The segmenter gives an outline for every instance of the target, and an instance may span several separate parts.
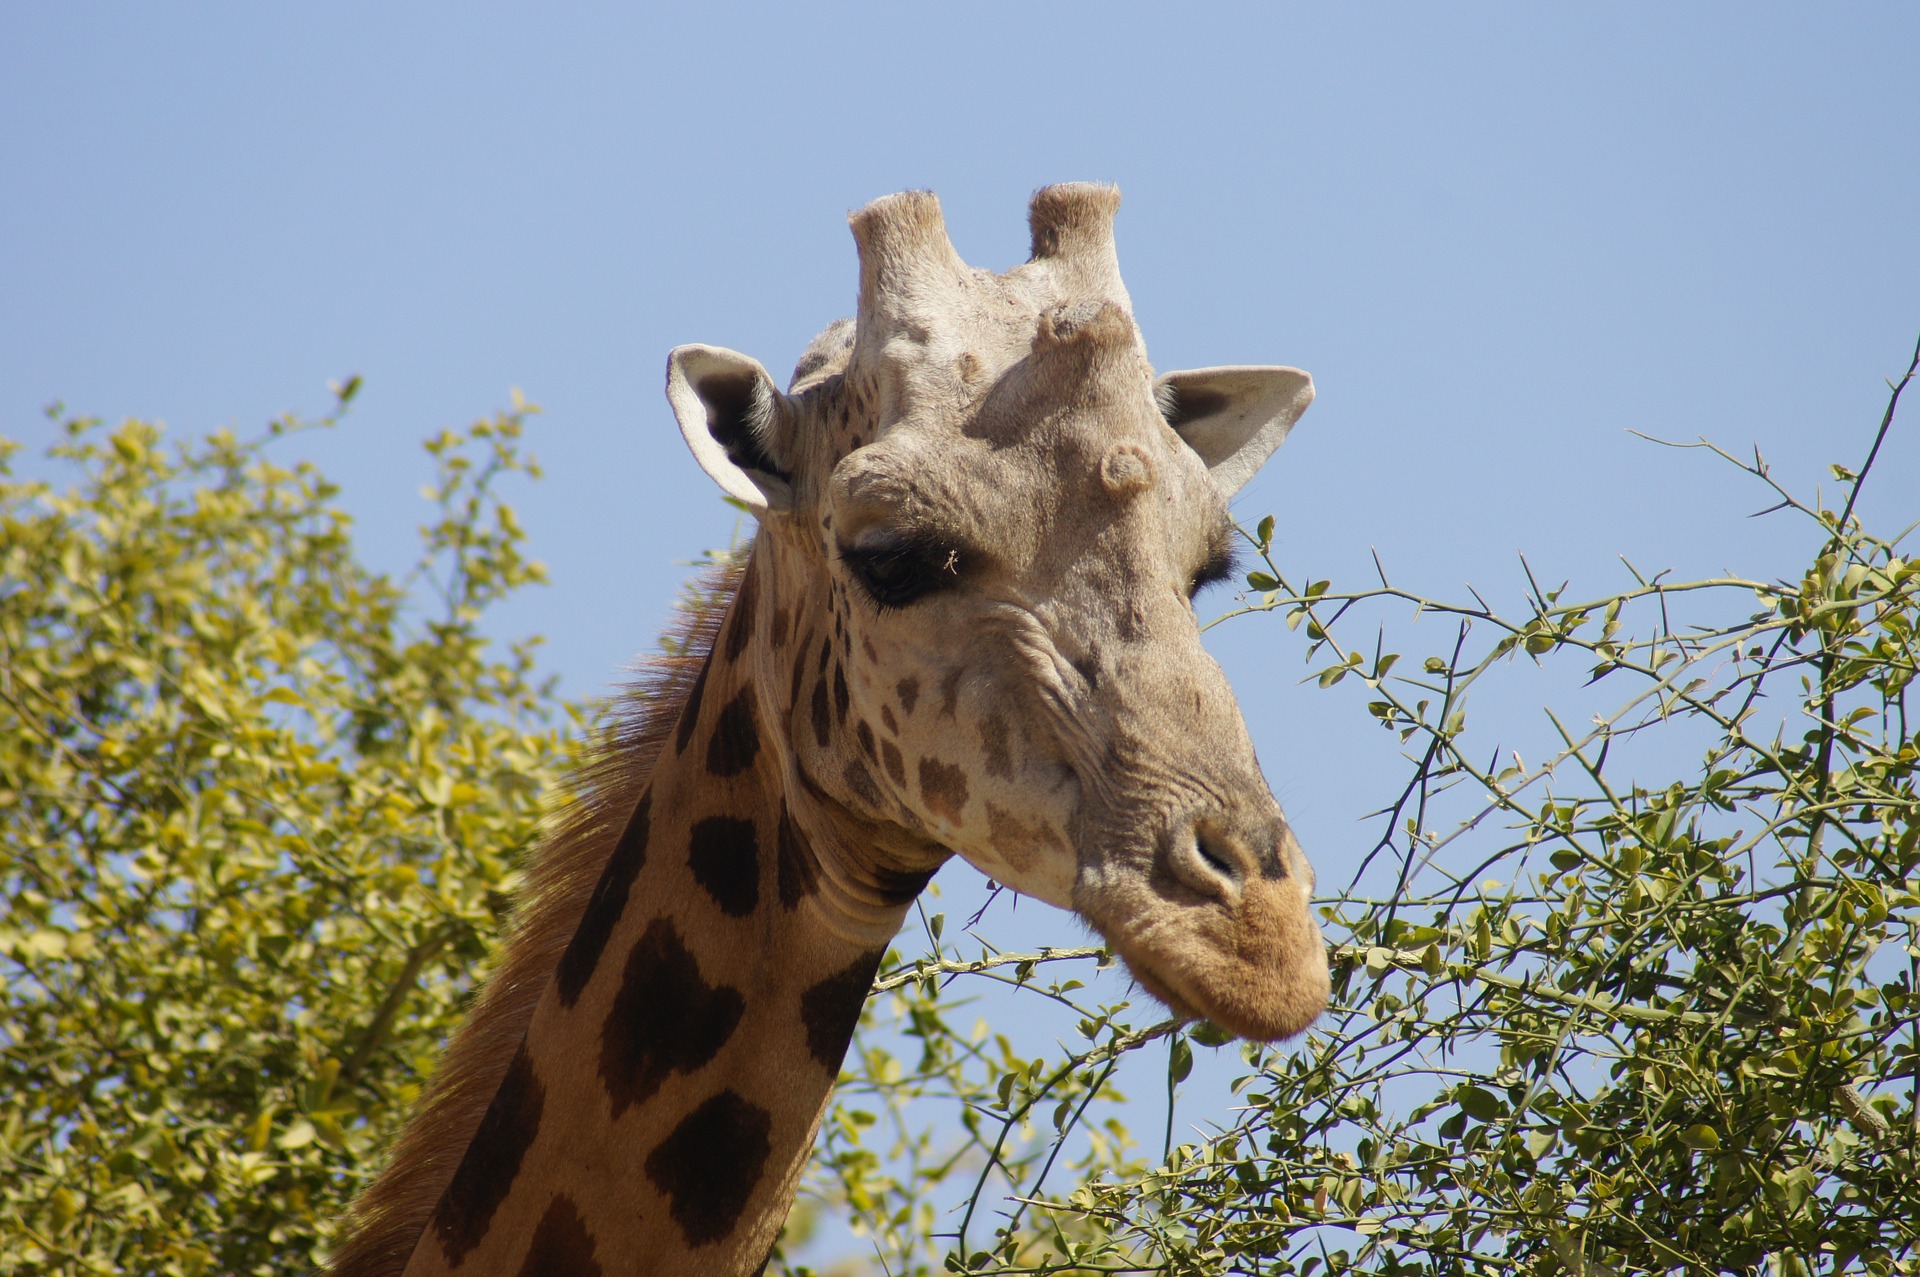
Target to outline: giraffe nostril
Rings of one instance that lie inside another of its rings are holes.
[[[1183,830],[1173,838],[1167,858],[1168,866],[1181,881],[1201,894],[1229,903],[1237,901],[1245,889],[1245,856],[1227,834],[1200,823]]]
[[[1221,877],[1231,882],[1237,882],[1238,874],[1222,848],[1204,832],[1197,832],[1195,838],[1195,849],[1202,862],[1210,869]]]

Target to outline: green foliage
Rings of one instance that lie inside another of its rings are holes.
[[[1112,1245],[1102,1222],[1071,1216],[1030,1220],[1021,1202],[1057,1178],[1072,1183],[1147,1170],[1121,1117],[1126,1098],[1111,1082],[1122,1060],[1181,1028],[1174,1019],[1134,1028],[1108,950],[1092,947],[1008,952],[986,943],[969,959],[945,932],[945,916],[921,911],[924,952],[903,960],[904,942],[889,956],[842,1074],[796,1217],[804,1229],[822,1207],[845,1216],[880,1259],[880,1272],[921,1274],[950,1269],[963,1254],[1038,1262],[1052,1250]],[[1040,1016],[1065,1039],[1046,1048],[1025,1048],[989,1022],[1008,1014],[1010,1001],[1041,1001]],[[941,1260],[940,1241],[952,1240],[955,1251]]]
[[[1254,605],[1306,626],[1327,687],[1347,679],[1366,687],[1371,715],[1409,746],[1410,778],[1382,815],[1383,892],[1350,891],[1325,912],[1353,941],[1340,947],[1333,1012],[1299,1049],[1248,1051],[1244,1118],[1144,1179],[1083,1188],[1071,1204],[1135,1236],[1167,1271],[1293,1273],[1920,1271],[1920,1184],[1913,1082],[1920,1059],[1920,805],[1914,784],[1920,744],[1908,701],[1920,624],[1920,566],[1835,513],[1792,503],[1819,525],[1827,543],[1800,581],[1656,583],[1578,603],[1541,591],[1521,618],[1409,597],[1395,590],[1294,589],[1268,560],[1277,594]],[[1570,659],[1626,698],[1577,726],[1549,710],[1556,745],[1535,764],[1470,743],[1468,696],[1523,654],[1547,672]],[[1377,631],[1367,604],[1406,604],[1457,620],[1449,652],[1399,676],[1393,654],[1345,646],[1343,633]],[[1677,741],[1704,742],[1698,763],[1653,781]],[[1721,595],[1759,606],[1734,621],[1709,620]]]
[[[1408,772],[1382,800],[1378,846],[1351,884],[1323,903],[1335,944],[1335,1008],[1305,1039],[1273,1049],[1230,1045],[1214,1029],[1141,1014],[1104,948],[1007,951],[975,926],[949,926],[932,895],[880,974],[775,1269],[799,1274],[835,1219],[865,1246],[830,1272],[1392,1274],[1920,1271],[1920,792],[1920,726],[1910,708],[1920,626],[1920,564],[1852,517],[1862,470],[1840,472],[1840,509],[1795,500],[1760,463],[1730,458],[1808,524],[1808,569],[1793,579],[1648,580],[1584,601],[1534,585],[1518,613],[1294,576],[1274,563],[1271,518],[1250,536],[1261,558],[1236,624],[1284,624],[1305,643],[1312,679],[1398,738]],[[328,484],[225,436],[167,454],[152,426],[59,422],[75,487],[0,483],[0,976],[0,1272],[293,1273],[308,1267],[405,1112],[494,945],[517,865],[566,752],[525,644],[499,654],[480,637],[485,606],[540,575],[493,483],[524,469],[515,411],[432,442],[438,509],[417,575],[396,583],[359,565]],[[1199,1062],[1241,1059],[1232,1112],[1204,1138],[1176,1144],[1174,1118],[1142,1149],[1119,1080],[1176,1098]],[[1550,705],[1534,762],[1486,741],[1474,696]],[[1447,627],[1441,651],[1401,659],[1377,635],[1418,618]]]
[[[541,791],[562,752],[525,646],[497,654],[476,629],[483,607],[541,575],[493,481],[531,466],[516,445],[528,406],[510,412],[432,441],[437,509],[412,592],[438,598],[433,614],[410,611],[409,589],[360,565],[332,488],[307,466],[276,467],[270,442],[298,426],[285,420],[253,443],[223,435],[169,450],[154,425],[57,418],[52,460],[76,481],[69,488],[12,480],[0,440],[0,1020],[0,1273],[243,1273],[305,1271],[407,1109],[494,942],[516,860],[535,833]]]

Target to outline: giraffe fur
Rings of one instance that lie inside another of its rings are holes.
[[[338,1277],[751,1273],[765,1269],[885,948],[934,872],[956,854],[1003,884],[1074,913],[1114,945],[1140,987],[1174,1009],[1263,1041],[1299,1033],[1327,999],[1326,951],[1308,904],[1313,873],[1261,775],[1230,687],[1200,645],[1190,596],[1229,562],[1228,498],[1279,444],[1312,397],[1311,380],[1293,368],[1222,368],[1154,375],[1113,251],[1114,189],[1070,183],[1034,195],[1031,260],[1001,275],[969,268],[948,243],[937,200],[924,191],[886,197],[851,217],[861,267],[859,312],[816,337],[782,391],[755,360],[713,346],[680,347],[669,359],[668,396],[695,459],[761,523],[752,547],[683,623],[681,635],[574,786],[578,794],[530,865],[528,894],[492,977],[384,1171],[357,1205],[329,1270]]]

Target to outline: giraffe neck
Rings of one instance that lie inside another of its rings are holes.
[[[838,1069],[885,948],[931,871],[881,870],[855,821],[823,804],[793,769],[780,726],[792,718],[784,689],[757,675],[765,633],[755,614],[757,564],[749,568],[729,618],[528,1026],[527,1032],[405,1271],[414,1275],[752,1273],[763,1263],[790,1206]]]

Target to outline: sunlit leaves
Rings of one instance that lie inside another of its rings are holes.
[[[360,565],[332,486],[308,466],[279,462],[274,439],[309,427],[285,418],[254,443],[223,434],[173,447],[154,425],[57,418],[46,483],[0,478],[0,992],[0,1273],[301,1272],[314,1264],[346,1200],[376,1164],[496,940],[514,863],[535,834],[540,798],[560,756],[526,647],[495,650],[475,627],[485,605],[541,576],[494,484],[531,464],[514,445],[528,406],[434,440],[440,500],[412,591]],[[351,378],[336,389],[342,407],[359,388]]]

